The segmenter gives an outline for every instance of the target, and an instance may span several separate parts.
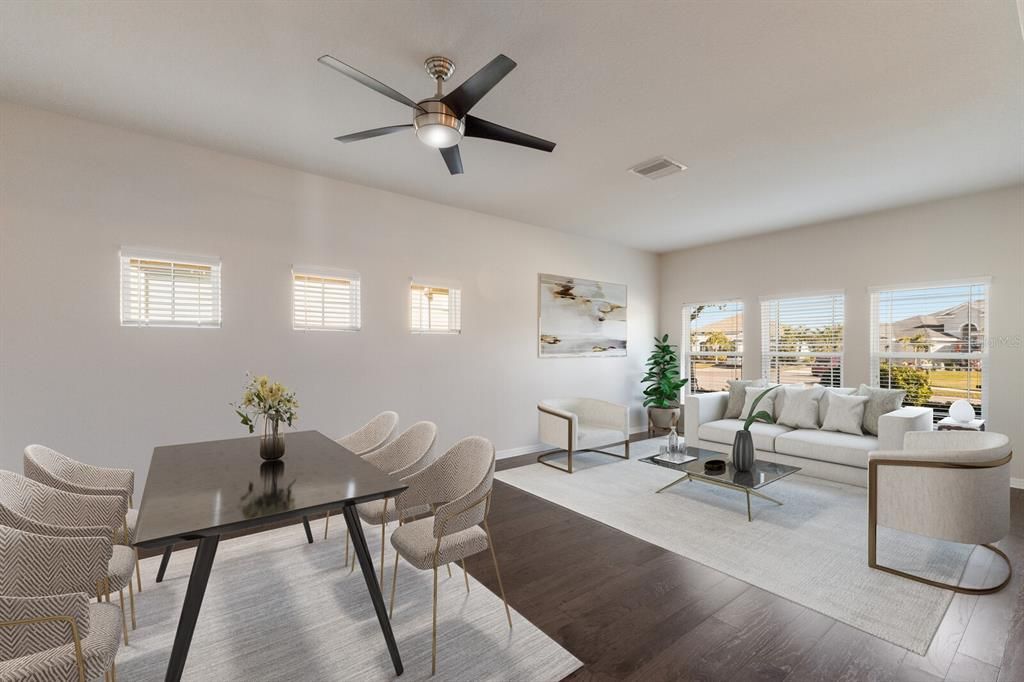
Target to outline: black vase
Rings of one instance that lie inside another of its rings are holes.
[[[736,432],[733,445],[732,454],[732,461],[736,470],[740,472],[747,472],[753,467],[754,459],[754,448],[751,434],[748,430],[741,429]]]

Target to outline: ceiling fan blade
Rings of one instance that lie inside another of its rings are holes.
[[[467,114],[465,118],[465,136],[483,138],[522,146],[547,152],[551,152],[555,148],[556,143],[499,125]]]
[[[415,109],[422,111],[418,104],[404,95],[368,75],[330,55],[323,55],[316,61],[333,69],[395,101]]]
[[[451,175],[462,174],[463,168],[460,151],[458,145],[446,148],[442,148],[439,150],[446,164]]]
[[[349,143],[368,139],[394,133],[408,128],[412,128],[414,124],[402,124],[372,129],[341,136],[334,138],[336,140],[343,143]]]
[[[503,54],[499,55],[475,73],[457,88],[442,98],[443,102],[456,112],[459,117],[466,115],[475,104],[481,99],[518,64]]]

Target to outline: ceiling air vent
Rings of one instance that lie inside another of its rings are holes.
[[[636,165],[628,170],[632,173],[652,180],[657,179],[686,170],[687,167],[666,157],[658,157]]]

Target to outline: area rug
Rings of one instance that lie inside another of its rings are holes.
[[[312,523],[316,544],[308,545],[300,525],[220,542],[185,669],[184,680],[250,681],[313,680],[392,680],[396,677],[359,567],[351,574],[344,565],[344,526],[340,516],[332,520],[330,540],[323,542],[323,521]],[[399,571],[393,627],[405,668],[401,680],[522,680],[561,679],[582,663],[513,610],[511,633],[500,597],[470,577],[468,595],[461,568],[453,565],[451,578],[443,570],[439,581],[438,674],[430,679],[432,572],[416,570],[403,561]],[[174,552],[163,584],[154,584],[159,557],[142,561],[144,591],[137,595],[138,629],[129,633],[129,647],[122,646],[117,658],[119,680],[163,680],[195,550]],[[372,555],[379,557],[380,529],[366,528]],[[385,597],[389,596],[394,554],[388,550]]]
[[[784,503],[783,507],[752,496],[753,522],[747,522],[745,494],[698,482],[685,481],[657,495],[654,491],[681,476],[678,472],[638,461],[656,452],[665,439],[654,439],[632,444],[630,461],[623,461],[593,452],[574,455],[574,475],[564,474],[538,463],[496,473],[501,481],[582,514],[920,654],[925,654],[952,598],[952,593],[867,567],[867,490],[794,474],[762,489],[764,493]],[[880,529],[879,558],[886,564],[943,582],[959,582],[973,548]]]

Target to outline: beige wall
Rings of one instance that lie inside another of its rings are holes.
[[[1024,186],[1018,186],[949,199],[669,253],[660,256],[661,297],[660,328],[678,338],[681,331],[681,305],[699,303],[728,298],[741,298],[746,306],[744,376],[759,377],[761,369],[759,297],[841,289],[845,291],[846,326],[844,383],[851,386],[869,382],[869,287],[981,276],[992,276],[990,318],[991,360],[988,381],[988,428],[1009,434],[1019,449],[1024,448],[1024,216]],[[1014,475],[1024,485],[1024,453],[1013,464]]]
[[[144,477],[153,445],[243,435],[228,402],[238,399],[247,370],[270,374],[295,389],[301,404],[299,426],[341,435],[382,409],[397,409],[405,426],[422,418],[439,424],[438,448],[472,433],[490,437],[501,451],[536,445],[536,402],[544,397],[586,395],[631,404],[634,424],[643,425],[639,379],[657,325],[657,258],[653,254],[380,191],[149,136],[0,102],[0,459],[0,467],[21,471],[21,448],[38,441],[88,461],[133,467]],[[119,324],[118,250],[123,244],[221,257],[223,264],[223,326],[219,329],[122,328]],[[629,353],[627,358],[537,359],[537,276],[540,271],[625,283],[629,288]],[[356,269],[362,273],[363,329],[357,333],[292,331],[289,269],[295,263]],[[458,336],[416,336],[407,331],[407,286],[411,275],[457,279],[463,284],[463,333]]]

